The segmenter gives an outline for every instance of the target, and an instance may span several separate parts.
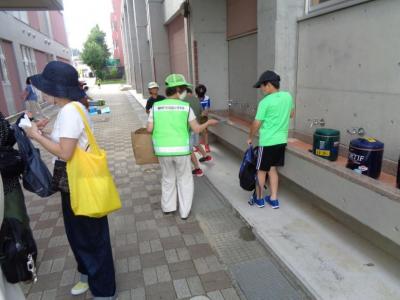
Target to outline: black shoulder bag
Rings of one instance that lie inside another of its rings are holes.
[[[4,218],[0,231],[0,262],[2,271],[8,282],[13,283],[31,281],[36,282],[37,280],[36,267],[37,247],[30,229],[25,227],[20,221],[14,218]]]

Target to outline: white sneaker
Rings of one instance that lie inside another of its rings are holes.
[[[71,289],[71,294],[75,296],[80,295],[88,291],[89,287],[88,283],[80,281]]]

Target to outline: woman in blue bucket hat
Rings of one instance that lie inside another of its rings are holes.
[[[78,73],[71,65],[58,61],[48,63],[42,73],[31,77],[32,84],[38,89],[49,96],[56,105],[60,107],[51,135],[47,137],[40,132],[40,128],[33,124],[31,128],[26,128],[27,135],[56,157],[56,169],[65,168],[66,162],[71,159],[76,147],[86,150],[89,146],[82,119],[78,111],[74,106],[73,102],[79,104],[89,120],[89,116],[83,105],[79,101],[86,96],[81,88],[78,78]],[[67,188],[60,188],[61,194],[63,215],[66,234],[77,263],[78,270],[80,274],[80,280],[71,290],[71,295],[79,295],[85,293],[89,288],[95,299],[115,299],[116,292],[115,275],[108,221],[107,216],[100,218],[94,218],[83,216],[75,216],[71,208],[70,195]],[[66,174],[63,169],[62,174]]]

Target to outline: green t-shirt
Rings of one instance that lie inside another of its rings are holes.
[[[265,96],[259,103],[255,119],[262,122],[259,132],[259,146],[272,146],[287,143],[290,120],[290,114],[294,107],[292,96],[288,92],[280,91]]]

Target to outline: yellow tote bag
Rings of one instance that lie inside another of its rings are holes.
[[[121,208],[121,203],[119,195],[111,174],[108,168],[106,153],[103,149],[100,149],[90,128],[86,117],[80,106],[74,103],[74,107],[78,110],[83,120],[90,147],[88,151],[85,151],[79,147],[76,148],[72,157],[67,163],[67,171],[70,193],[71,207],[75,215],[85,216],[99,218]]]

